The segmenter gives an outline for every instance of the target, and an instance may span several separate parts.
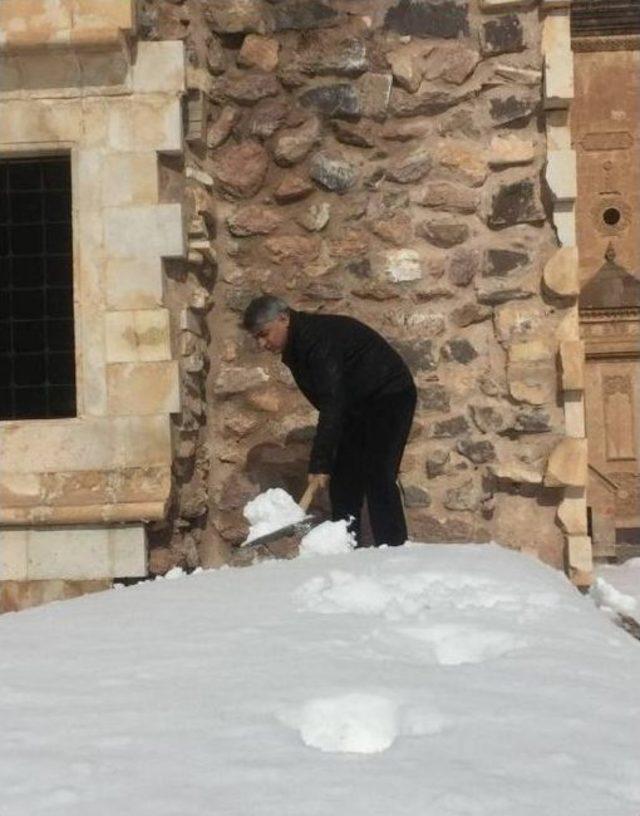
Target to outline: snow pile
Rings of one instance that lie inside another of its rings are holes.
[[[302,521],[306,514],[286,491],[280,488],[271,488],[256,497],[245,505],[243,512],[244,516],[251,526],[245,544],[257,538],[275,531],[284,526]]]
[[[590,589],[590,594],[597,606],[606,612],[628,616],[632,616],[637,611],[638,603],[635,598],[631,596],[619,591],[602,577],[597,577]]]
[[[335,555],[346,553],[355,548],[355,537],[348,531],[348,523],[342,519],[336,522],[326,521],[318,525],[305,535],[301,541],[299,551],[301,556],[316,555]]]
[[[0,617],[0,783],[2,816],[177,816],[330,816],[343,813],[352,816],[637,816],[640,811],[640,648],[559,573],[531,559],[493,545],[412,545],[263,563],[246,570],[225,568],[106,592]]]
[[[627,600],[623,602],[623,606],[631,611],[626,613],[617,608],[618,612],[636,617],[640,617],[640,558],[632,558],[620,564],[607,564],[597,565],[596,572],[598,579],[603,579],[606,584],[626,596]],[[635,607],[632,609],[628,598],[635,600]],[[598,604],[598,595],[592,595]]]
[[[382,752],[392,745],[398,733],[397,707],[393,700],[385,696],[367,693],[353,692],[332,697],[312,699],[304,705],[299,713],[289,718],[289,724],[299,729],[302,740],[306,745],[327,752],[357,753],[368,754]]]

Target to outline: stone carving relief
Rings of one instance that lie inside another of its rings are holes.
[[[608,460],[631,460],[635,459],[634,441],[633,401],[629,376],[614,375],[603,377],[603,391],[605,422],[606,453]]]

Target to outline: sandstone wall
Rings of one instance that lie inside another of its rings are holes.
[[[140,5],[139,32],[148,39],[184,39],[187,53],[186,160],[164,164],[164,186],[168,191],[183,185],[190,243],[188,261],[167,266],[168,305],[179,320],[183,411],[175,418],[174,497],[169,523],[156,526],[150,559],[151,571],[161,572],[174,564],[223,563],[244,533],[240,507],[257,491],[276,484],[300,493],[315,417],[279,361],[259,353],[237,325],[250,297],[263,292],[284,296],[295,308],[348,314],[363,319],[390,339],[412,367],[420,394],[419,411],[401,471],[412,537],[425,541],[497,541],[508,546],[532,550],[554,565],[562,564],[563,538],[556,517],[567,475],[544,476],[549,455],[566,434],[556,359],[559,339],[570,339],[576,291],[556,256],[553,288],[542,284],[542,272],[559,245],[550,217],[553,197],[545,186],[546,137],[542,102],[541,20],[538,7],[511,1],[475,3],[461,0],[319,0],[267,2],[260,0],[147,0]]]

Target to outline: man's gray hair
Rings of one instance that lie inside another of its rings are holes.
[[[243,328],[252,333],[258,330],[266,323],[273,320],[281,314],[289,313],[290,308],[286,302],[278,297],[270,295],[265,295],[253,299],[247,307],[244,312],[242,323]]]

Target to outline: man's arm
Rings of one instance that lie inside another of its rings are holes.
[[[327,474],[331,472],[342,428],[346,401],[345,396],[342,363],[340,357],[329,347],[322,347],[312,351],[309,362],[312,371],[319,415],[315,436],[312,447],[309,464],[309,474]]]

